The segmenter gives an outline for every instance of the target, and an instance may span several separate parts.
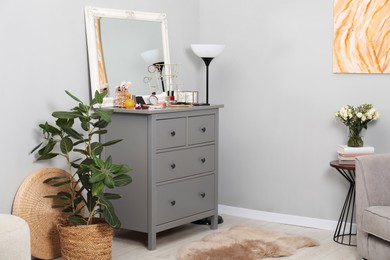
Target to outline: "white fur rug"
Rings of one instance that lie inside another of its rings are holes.
[[[177,259],[182,260],[220,260],[224,259],[235,260],[256,260],[264,258],[288,256],[293,255],[296,250],[300,248],[318,246],[319,242],[308,237],[295,235],[269,230],[263,228],[243,226],[235,226],[228,230],[208,235],[199,241],[195,241],[181,248],[178,252]]]

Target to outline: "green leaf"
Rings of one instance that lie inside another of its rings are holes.
[[[37,160],[46,160],[51,159],[57,156],[59,154],[57,153],[49,153],[38,157]]]
[[[68,222],[77,223],[86,223],[86,221],[83,216],[79,215],[71,215],[69,216],[68,216],[67,220]]]
[[[48,178],[43,181],[43,183],[48,183],[54,180],[58,180],[66,178],[64,179],[68,179],[68,177],[66,176],[56,176],[54,177]]]
[[[105,90],[101,93],[101,95],[103,98],[107,96],[108,94],[108,90],[107,89]]]
[[[93,155],[93,163],[97,165],[99,168],[103,168],[104,166],[104,161],[96,156]]]
[[[75,149],[72,151],[77,152],[78,152],[82,154],[87,156],[88,154],[88,152],[82,149]]]
[[[94,162],[95,164],[94,160],[91,158],[87,158],[83,160],[80,164],[81,168],[87,168],[89,171],[90,167],[88,167],[94,165]]]
[[[108,141],[108,142],[101,144],[104,146],[108,146],[113,145],[122,141],[124,139],[118,139],[116,140]]]
[[[90,183],[94,183],[99,182],[105,179],[106,175],[104,173],[100,172],[93,172],[91,177],[90,179]]]
[[[78,169],[80,166],[78,163],[75,163],[71,162],[71,166],[74,168]]]
[[[72,181],[68,180],[66,181],[60,182],[52,184],[51,185],[51,186],[56,187],[62,186],[70,183]]]
[[[114,185],[117,187],[125,186],[132,182],[132,178],[128,175],[124,174],[120,174],[118,175],[113,178],[114,182]]]
[[[57,193],[58,198],[60,198],[62,200],[68,200],[72,199],[72,198],[71,194],[67,192],[62,191]]]
[[[94,99],[95,99],[97,103],[102,104],[103,102],[103,95],[99,93],[100,92],[96,90],[95,92]]]
[[[83,206],[81,207],[75,211],[75,215],[79,215],[80,214],[82,210],[85,206]]]
[[[84,139],[82,135],[72,128],[68,127],[63,127],[64,132],[68,134],[70,136],[78,140],[82,140]]]
[[[114,182],[113,178],[109,175],[105,175],[104,183],[105,185],[106,186],[111,189],[114,188],[115,183]]]
[[[100,119],[100,117],[98,113],[94,112],[89,116],[93,119]]]
[[[104,193],[104,195],[103,195],[105,199],[110,200],[114,200],[119,199],[122,197],[118,194],[110,193]]]
[[[121,227],[121,223],[115,213],[114,208],[110,201],[104,198],[101,198],[100,200],[100,204],[103,209],[103,214],[104,218],[106,221],[112,228],[117,229]]]
[[[93,197],[91,193],[88,193],[87,196],[88,197],[87,200],[87,208],[89,212],[91,212],[97,208],[95,208],[97,205],[98,197],[94,196]]]
[[[56,120],[56,125],[61,128],[66,127],[72,127],[74,123],[74,119],[66,119],[60,118]]]
[[[72,151],[73,147],[73,143],[71,139],[69,137],[65,137],[61,140],[60,145],[61,152],[64,154],[67,154]]]
[[[105,185],[104,187],[104,182],[102,181],[95,183],[92,185],[92,196],[99,196],[102,194],[102,190],[103,192]]]
[[[109,123],[110,121],[111,123],[111,115],[113,111],[114,110],[105,110],[99,109],[94,113],[98,114],[101,119]]]
[[[52,115],[53,117],[63,119],[73,119],[79,117],[80,114],[75,112],[61,111],[56,111],[58,112],[53,112]]]
[[[68,206],[68,204],[54,204],[53,203],[52,208],[62,208]]]
[[[88,131],[90,127],[90,125],[88,121],[81,121],[81,126],[83,130]]]
[[[79,197],[74,200],[74,204],[76,205],[80,204],[83,200],[83,198],[81,197]]]
[[[41,147],[41,145],[45,142],[42,142],[39,144],[30,151],[29,154],[30,154],[34,153],[37,149]]]
[[[82,143],[84,143],[85,140],[80,140],[75,142],[74,141],[74,146],[76,146]]]
[[[57,195],[47,195],[43,197],[46,198],[52,198],[57,199],[60,197]]]
[[[110,154],[106,160],[104,164],[104,168],[106,169],[110,169],[112,165],[112,158]]]
[[[44,131],[49,133],[55,136],[56,135],[60,135],[61,133],[61,131],[57,128],[51,125],[46,122],[45,124],[41,124],[38,126],[44,130]]]
[[[100,134],[98,135],[105,134],[108,132],[108,131],[104,129],[101,129],[97,130],[91,133],[90,136],[91,136],[95,134]]]
[[[107,127],[109,123],[103,120],[98,120],[97,122],[93,123],[93,126],[101,129],[104,128],[106,128]]]
[[[68,91],[66,90],[65,89],[66,94],[76,101],[80,103],[84,103],[82,101]]]
[[[103,147],[101,146],[102,147],[98,147],[92,152],[97,156],[101,155],[101,154],[103,151]]]
[[[89,177],[88,175],[84,173],[80,173],[79,171],[75,172],[77,173],[80,181],[81,181],[83,189],[87,190],[89,194],[89,192],[90,192],[92,188],[92,184],[89,181]]]
[[[79,107],[80,111],[84,112],[82,113],[87,113],[90,109],[90,107],[82,103],[79,103]]]
[[[62,210],[62,212],[69,213],[69,212],[73,212],[73,207],[71,206],[67,207],[66,208]]]
[[[132,170],[128,165],[124,164],[118,165],[114,164],[110,167],[110,171],[114,174],[118,174],[125,173],[132,171]]]
[[[44,155],[50,153],[53,149],[55,147],[56,143],[53,138],[50,138],[45,146],[41,148],[38,152],[39,155]]]
[[[91,145],[92,152],[96,155],[102,154],[100,153],[103,151],[103,147],[101,143],[97,142],[93,142]]]

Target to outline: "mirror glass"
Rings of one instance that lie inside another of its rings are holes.
[[[120,85],[122,81],[129,81],[132,83],[128,91],[135,95],[149,95],[153,92],[161,93],[163,88],[159,76],[158,72],[153,64],[162,64],[160,63],[170,64],[167,23],[166,15],[162,13],[154,13],[92,7],[86,7],[86,24],[91,90],[92,95],[97,90],[101,91],[108,86],[110,95],[113,96],[116,87]]]

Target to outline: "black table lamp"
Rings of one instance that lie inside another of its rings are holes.
[[[203,60],[206,66],[206,103],[199,103],[196,105],[209,105],[209,65],[214,58],[220,54],[221,54],[225,47],[225,45],[211,44],[191,44],[191,47],[194,53]]]

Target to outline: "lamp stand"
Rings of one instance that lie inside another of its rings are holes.
[[[202,59],[204,62],[206,66],[206,103],[198,103],[192,105],[199,106],[207,106],[211,105],[209,103],[209,65],[213,59],[213,57],[202,57]]]
[[[212,57],[202,57],[202,59],[204,62],[206,66],[206,103],[199,103],[195,105],[202,106],[206,106],[210,105],[209,102],[209,65],[213,59]],[[191,223],[202,225],[211,225],[211,217],[207,217],[208,218],[201,219],[193,222]],[[220,224],[224,222],[222,216],[218,215],[218,224]]]

